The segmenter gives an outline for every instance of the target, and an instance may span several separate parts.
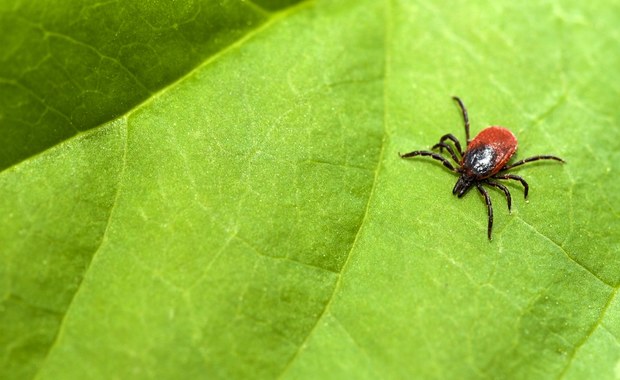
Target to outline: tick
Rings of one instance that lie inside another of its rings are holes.
[[[484,185],[486,185],[500,189],[506,196],[509,213],[511,209],[511,194],[506,186],[495,180],[512,180],[519,181],[524,189],[524,198],[527,199],[529,187],[527,182],[520,176],[506,173],[510,170],[527,163],[540,160],[554,160],[564,163],[563,159],[550,155],[539,155],[523,159],[509,164],[508,162],[517,150],[517,140],[512,132],[502,126],[491,126],[484,129],[470,141],[468,113],[465,106],[459,97],[453,97],[460,107],[464,121],[465,132],[467,145],[465,151],[462,151],[460,141],[452,134],[446,134],[440,138],[440,141],[431,148],[433,150],[439,148],[439,153],[421,150],[398,155],[402,158],[408,158],[418,156],[427,156],[439,161],[447,168],[460,176],[451,192],[459,198],[463,197],[471,188],[475,186],[486,202],[488,214],[488,223],[487,234],[490,242],[492,236],[493,216],[493,209],[491,199]],[[442,155],[444,149],[448,152],[455,165]],[[446,143],[449,139],[454,145]]]

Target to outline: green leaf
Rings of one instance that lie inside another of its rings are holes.
[[[0,120],[3,127],[0,182],[0,379],[207,378],[419,378],[612,379],[620,377],[620,172],[620,115],[616,97],[620,94],[619,7],[610,1],[591,3],[440,2],[351,0],[303,2],[255,2],[92,3],[35,1],[20,5],[0,1]],[[459,95],[467,105],[474,135],[487,125],[508,126],[519,138],[518,158],[547,153],[563,157],[568,163],[538,162],[514,170],[530,184],[529,200],[524,202],[520,185],[509,182],[514,208],[509,215],[503,194],[491,188],[495,219],[492,243],[486,239],[486,205],[475,191],[458,200],[450,192],[457,178],[439,163],[426,158],[400,159],[396,153],[429,148],[446,132],[464,140],[461,116],[450,96]]]
[[[0,126],[4,132],[0,136],[0,144],[5,147],[0,153],[0,170],[46,149],[59,142],[119,117],[128,112],[139,103],[154,96],[156,92],[259,26],[270,18],[267,10],[248,2],[235,1],[217,2],[201,1],[156,2],[95,2],[80,0],[35,0],[22,4],[6,1],[0,2],[0,61]],[[265,1],[262,5],[269,9],[275,10],[300,0]]]

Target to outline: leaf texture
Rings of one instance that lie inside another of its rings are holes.
[[[465,4],[396,0],[265,2],[80,3],[53,7],[52,1],[0,5],[0,39],[6,47],[0,55],[0,117],[4,169],[0,174],[0,379],[199,378],[404,378],[615,379],[620,373],[620,222],[618,174],[620,113],[612,94],[619,94],[618,6],[602,14],[596,4],[477,2]],[[495,211],[494,240],[487,242],[485,202],[473,191],[461,200],[449,194],[457,178],[435,161],[422,159],[401,160],[396,153],[429,148],[446,132],[464,140],[461,116],[449,97],[459,95],[468,107],[473,135],[489,124],[510,128],[519,140],[518,158],[540,154],[561,155],[568,163],[539,162],[514,171],[530,182],[530,198],[524,202],[520,185],[508,184],[513,196],[513,212],[508,214],[503,193],[490,189]]]

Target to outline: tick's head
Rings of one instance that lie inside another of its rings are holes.
[[[453,189],[453,194],[458,196],[460,198],[464,196],[474,184],[475,180],[470,176],[466,175],[468,174],[463,173],[459,178]]]

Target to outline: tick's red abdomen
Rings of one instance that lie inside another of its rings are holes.
[[[512,132],[505,128],[497,126],[491,126],[481,131],[468,145],[461,163],[466,175],[478,179],[482,179],[487,178],[497,173],[506,165],[517,149],[517,142],[516,138]]]

